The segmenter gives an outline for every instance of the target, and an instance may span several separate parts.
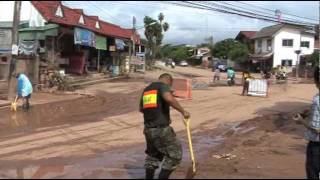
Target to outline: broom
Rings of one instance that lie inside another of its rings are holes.
[[[11,111],[15,111],[16,113],[17,109],[17,102],[18,96],[16,96],[15,99],[11,104]]]

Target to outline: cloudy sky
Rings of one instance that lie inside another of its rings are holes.
[[[224,14],[222,13],[177,6],[162,2],[156,1],[63,1],[64,4],[70,7],[84,9],[85,14],[90,15],[97,15],[101,19],[111,23],[117,24],[127,28],[132,28],[132,17],[135,16],[137,20],[137,27],[143,27],[143,18],[146,16],[156,18],[161,11],[165,16],[165,21],[169,23],[170,27],[169,31],[165,33],[164,43],[179,44],[198,44],[204,42],[204,37],[213,36],[215,42],[227,38],[234,38],[240,30],[258,30],[265,26],[272,25],[273,23],[243,17],[235,15]],[[247,1],[245,3],[254,5],[273,10],[280,9],[282,13],[286,13],[314,19],[319,19],[319,1]],[[0,20],[8,17],[8,13],[3,12],[14,7],[12,2],[11,5],[5,5],[10,3],[1,2]],[[232,1],[227,1],[224,3],[230,3],[238,6],[242,6],[249,9],[254,7],[247,6],[238,2]],[[143,28],[138,32],[143,36]],[[310,20],[309,22],[317,23],[317,21]],[[262,10],[264,12],[273,14],[274,13]]]
[[[68,1],[64,1],[64,4],[74,8],[83,8],[86,14],[93,15],[97,15],[103,19],[112,23],[118,24],[124,27],[132,27],[132,17],[135,16],[137,20],[137,26],[139,27],[143,26],[143,20],[144,16],[149,16],[156,18],[161,11],[165,16],[165,21],[169,23],[170,27],[169,31],[165,33],[164,43],[181,44],[196,44],[204,42],[204,37],[213,36],[215,42],[226,38],[235,37],[240,30],[258,30],[265,26],[272,25],[272,23],[238,16],[203,10],[194,9],[185,7],[179,7],[170,4],[152,1],[100,1],[80,1],[76,2]],[[306,17],[313,19],[319,19],[319,1],[287,1],[283,2],[275,1],[248,1],[247,4],[252,4],[274,10],[278,9],[285,13]],[[227,3],[231,3],[235,5],[242,6],[244,5],[240,3],[227,1]],[[143,35],[143,28],[138,32]],[[309,20],[309,22],[317,23],[315,21]]]

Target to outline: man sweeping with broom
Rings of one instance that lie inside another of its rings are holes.
[[[180,163],[182,159],[182,147],[172,127],[170,127],[171,120],[170,117],[170,106],[171,106],[180,112],[184,117],[186,119],[190,118],[190,114],[182,108],[172,94],[171,88],[173,80],[172,76],[166,73],[160,76],[158,82],[151,83],[149,86],[144,89],[141,99],[140,104],[140,110],[144,115],[144,125],[145,123],[144,133],[146,140],[147,145],[146,152],[147,155],[145,163],[146,173],[146,179],[153,179],[156,169],[158,169],[160,163],[163,161],[162,168],[159,175],[159,179],[168,179],[170,175],[177,167]]]
[[[16,104],[19,99],[22,99],[23,101],[23,105],[22,107],[24,111],[28,111],[30,107],[30,105],[29,101],[31,97],[31,95],[33,91],[32,85],[30,81],[26,75],[22,73],[19,73],[15,74],[15,78],[16,77],[18,82],[17,89],[17,94],[15,99],[13,103],[12,104],[12,109],[16,111]]]

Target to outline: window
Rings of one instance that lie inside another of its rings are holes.
[[[271,51],[272,47],[272,41],[273,40],[269,39],[267,41],[267,51]]]
[[[5,31],[4,30],[0,30],[0,37],[5,37]]]
[[[2,58],[1,56],[1,62],[3,63],[7,63],[8,62],[7,57],[3,56]]]
[[[287,47],[293,47],[293,39],[283,39],[282,42],[282,46]]]
[[[291,67],[292,65],[292,60],[290,59],[284,59],[283,61],[282,59],[281,65],[283,66],[287,66]]]
[[[310,46],[310,42],[308,41],[301,41],[301,45],[299,46],[309,48]]]
[[[79,23],[84,25],[85,24],[84,19],[82,14],[79,19]]]
[[[258,48],[261,48],[262,46],[262,40],[260,38],[258,41]]]
[[[56,11],[55,15],[59,17],[63,17],[63,14],[61,6],[59,5]]]
[[[100,29],[100,25],[98,21],[96,21],[95,28]]]
[[[200,52],[201,54],[209,52],[206,50],[200,50]]]

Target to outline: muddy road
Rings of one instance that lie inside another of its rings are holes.
[[[96,85],[77,91],[84,96],[71,99],[33,105],[29,113],[21,112],[13,113],[7,108],[0,109],[0,178],[143,178],[144,174],[143,164],[144,156],[143,117],[138,111],[138,101],[143,88],[151,81],[157,77],[163,71],[148,73],[144,79],[125,80]],[[317,92],[312,84],[290,84],[285,86],[281,85],[272,85],[269,98],[246,97],[240,96],[241,87],[212,87],[192,91],[193,100],[188,101],[180,100],[181,104],[191,113],[192,131],[197,161],[199,165],[198,178],[304,178],[304,147],[306,143],[302,138],[303,127],[294,124],[290,119],[290,114],[310,106],[311,98]],[[182,142],[184,149],[183,161],[181,165],[172,177],[182,178],[190,163],[185,129],[179,113],[172,111],[173,126]],[[226,153],[235,154],[236,158],[229,160],[223,159],[217,159],[213,156]],[[209,78],[210,73],[192,69],[201,78]],[[178,68],[177,71],[187,71]]]

